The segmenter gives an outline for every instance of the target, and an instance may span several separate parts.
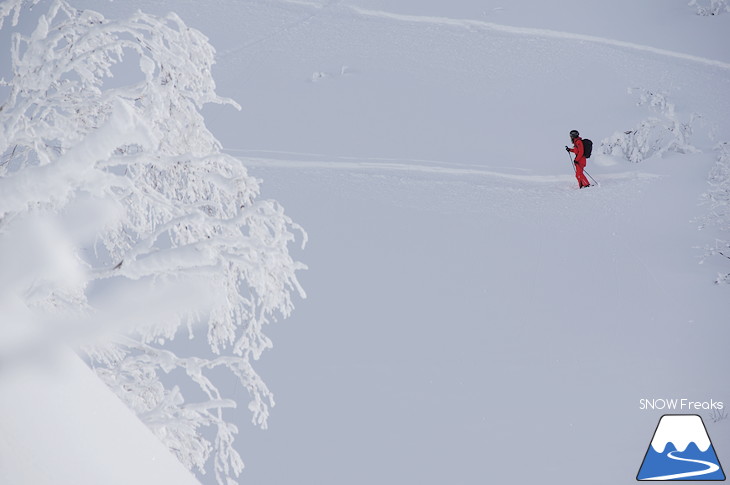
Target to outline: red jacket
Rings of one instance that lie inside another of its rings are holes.
[[[582,138],[578,137],[574,141],[574,148],[570,149],[570,151],[576,154],[575,161],[580,163],[581,162],[585,163],[586,160],[584,154],[584,150]]]

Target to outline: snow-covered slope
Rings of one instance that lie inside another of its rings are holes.
[[[702,246],[714,239],[712,231],[698,232],[695,220],[705,209],[698,204],[713,157],[707,134],[714,124],[718,137],[728,137],[730,72],[719,50],[728,40],[728,16],[701,20],[681,1],[652,7],[598,2],[567,8],[539,1],[512,8],[510,19],[448,11],[439,5],[361,2],[357,11],[340,2],[323,6],[246,3],[232,6],[214,35],[220,39],[219,88],[245,106],[240,118],[229,118],[217,129],[226,145],[265,180],[265,193],[278,199],[311,234],[304,258],[312,269],[303,278],[310,295],[287,328],[275,330],[276,347],[265,363],[278,398],[270,432],[247,443],[248,477],[254,482],[384,483],[586,483],[632,483],[659,414],[639,411],[639,398],[684,395],[726,400],[728,290],[711,285],[718,267],[698,264]],[[684,121],[695,111],[703,115],[694,141],[706,154],[668,157],[636,165],[610,157],[594,156],[587,170],[603,185],[592,192],[575,190],[569,161],[562,149],[574,127],[597,142],[655,115],[626,91],[632,86],[668,92]],[[592,28],[575,19],[574,9],[592,10]]]
[[[700,18],[684,0],[594,2],[490,1],[227,1],[165,2],[146,0],[106,3],[88,0],[77,2],[110,15],[139,8],[157,13],[172,10],[210,36],[218,51],[218,92],[241,103],[242,112],[214,106],[206,109],[209,125],[226,147],[264,181],[264,194],[282,202],[288,213],[308,231],[311,243],[300,257],[311,269],[301,278],[310,298],[300,303],[291,321],[270,331],[275,347],[261,362],[264,376],[278,397],[267,433],[245,428],[241,443],[249,483],[507,483],[632,484],[661,411],[640,411],[641,398],[685,397],[730,402],[727,390],[729,289],[712,283],[724,262],[713,258],[701,266],[702,248],[720,235],[713,229],[696,230],[707,209],[699,204],[714,159],[713,144],[730,138],[730,14]],[[690,140],[697,153],[671,153],[636,164],[599,152],[600,141],[650,118],[687,123],[698,113]],[[578,192],[564,147],[573,128],[597,143],[587,169],[601,186]],[[627,89],[664,94],[677,107],[671,116],[638,103]],[[727,419],[710,429],[720,461],[730,462]],[[245,408],[237,419],[249,421]]]

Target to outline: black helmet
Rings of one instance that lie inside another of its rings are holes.
[[[573,139],[579,136],[579,132],[576,130],[572,130],[571,129],[570,134],[571,139]]]

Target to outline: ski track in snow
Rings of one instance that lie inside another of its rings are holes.
[[[320,156],[313,154],[285,152],[262,151],[238,149],[225,149],[225,152],[245,154],[238,157],[247,166],[292,169],[317,169],[366,172],[373,171],[380,173],[385,172],[458,176],[475,176],[508,180],[537,184],[547,184],[574,180],[574,174],[549,175],[521,174],[482,169],[471,166],[452,164],[442,162],[421,160],[405,160],[380,158],[334,157],[334,160],[323,160]],[[611,174],[601,174],[601,179],[606,180],[628,179],[632,180],[657,178],[662,176],[655,174],[631,171]],[[298,159],[254,156],[255,153],[282,154],[290,156],[295,155]],[[523,172],[530,172],[525,169],[519,169]]]
[[[703,64],[721,69],[730,70],[730,63],[641,44],[596,36],[546,29],[511,26],[478,20],[442,17],[401,14],[378,10],[371,10],[352,5],[342,5],[335,1],[330,1],[323,5],[301,0],[284,0],[284,3],[315,8],[321,11],[334,5],[340,5],[359,15],[403,22],[416,23],[473,29],[478,28],[517,35],[587,42],[606,45],[631,50],[647,52],[658,55]],[[312,15],[317,16],[319,12]]]

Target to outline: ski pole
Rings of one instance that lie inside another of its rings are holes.
[[[601,185],[587,172],[584,168],[584,174],[585,174],[597,185]]]

